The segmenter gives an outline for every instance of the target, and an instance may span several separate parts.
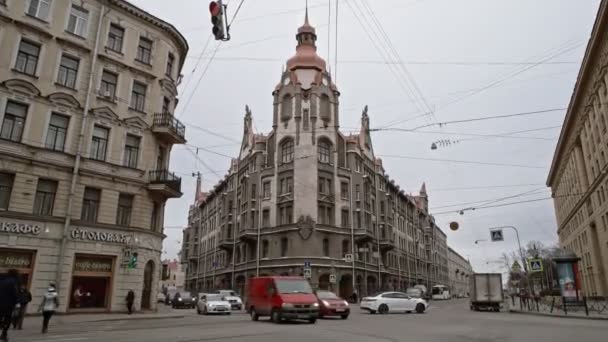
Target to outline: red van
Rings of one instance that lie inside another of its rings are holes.
[[[311,323],[315,323],[319,314],[319,305],[316,297],[308,281],[302,277],[272,276],[267,277],[254,277],[249,280],[248,291],[247,309],[253,321],[257,321],[260,316],[270,316],[272,321],[279,324],[282,320],[299,319],[307,320]]]

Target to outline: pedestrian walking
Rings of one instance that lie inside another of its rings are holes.
[[[1,327],[0,341],[8,341],[8,332],[12,319],[13,312],[18,300],[18,272],[14,269],[10,269],[5,278],[0,280],[0,329]]]
[[[24,284],[22,284],[19,290],[18,295],[18,300],[15,311],[15,314],[13,318],[13,328],[15,329],[22,330],[23,322],[26,312],[28,304],[32,301],[32,297],[30,292]]]
[[[38,310],[39,312],[42,311],[43,315],[43,323],[42,332],[43,334],[47,333],[50,320],[53,315],[57,309],[59,305],[58,297],[55,286],[52,282],[48,289],[46,294],[45,294]]]
[[[126,297],[127,308],[128,310],[128,314],[131,315],[133,311],[133,306],[135,298],[135,292],[134,294],[133,290],[129,290]]]

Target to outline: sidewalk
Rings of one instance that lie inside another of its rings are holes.
[[[537,311],[535,303],[530,305],[530,310],[520,307],[519,303],[516,301],[515,305],[512,305],[511,300],[507,300],[505,305],[509,312],[515,314],[521,314],[539,316],[562,318],[595,320],[603,320],[608,321],[608,314],[600,314],[590,311],[588,317],[586,314],[584,309],[580,308],[575,311],[570,309],[566,315],[563,310],[556,308],[551,313],[550,307],[540,304]]]
[[[52,321],[54,325],[68,325],[84,323],[102,322],[121,321],[146,320],[175,319],[184,318],[188,312],[179,312],[160,310],[157,312],[140,312],[129,315],[126,313],[93,313],[71,314],[57,314],[53,316]],[[42,325],[42,315],[35,315],[33,316],[27,316],[24,322],[24,327],[28,327],[33,326],[37,327]]]

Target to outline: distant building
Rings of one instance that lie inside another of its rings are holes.
[[[160,272],[164,212],[167,199],[181,197],[181,180],[167,170],[173,145],[185,143],[185,128],[171,115],[177,103],[177,87],[188,48],[185,38],[170,24],[123,0],[34,1],[0,0],[0,275],[13,267],[17,267],[34,298],[41,299],[51,280],[58,283],[60,312],[125,311],[125,295],[134,289],[136,309],[154,309]],[[28,311],[35,313],[38,305],[28,305]]]
[[[560,247],[566,248],[576,253],[581,259],[579,270],[584,292],[588,296],[608,296],[608,131],[608,53],[608,1],[603,0],[600,4],[596,19],[568,108],[547,181],[547,185],[551,188],[557,220]]]
[[[249,107],[245,112],[242,143],[238,158],[234,159],[225,178],[207,192],[201,192],[199,182],[195,204],[190,207],[188,228],[184,230],[182,260],[186,265],[186,288],[203,292],[219,288],[233,288],[245,295],[247,279],[257,275],[309,275],[314,287],[333,290],[343,297],[348,297],[356,290],[360,296],[383,290],[403,290],[418,283],[430,286],[447,281],[447,252],[446,237],[428,211],[428,197],[424,184],[418,196],[409,195],[387,175],[380,159],[375,156],[369,129],[370,121],[367,107],[362,111],[360,133],[348,135],[340,131],[339,92],[326,67],[326,63],[316,52],[317,33],[306,18],[304,25],[298,29],[296,54],[289,60],[273,92],[273,126],[269,134],[254,134],[253,117]]]
[[[463,257],[451,248],[448,248],[448,262],[449,282],[445,285],[449,286],[451,295],[457,297],[465,297],[469,295],[470,291],[469,289],[470,285],[469,281],[473,271],[472,267],[469,261]]]
[[[159,284],[159,288],[162,289],[172,288],[183,289],[185,284],[185,274],[182,269],[182,263],[177,260],[164,260],[162,267],[162,273],[161,280]]]

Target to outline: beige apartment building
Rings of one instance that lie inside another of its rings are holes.
[[[428,198],[424,185],[417,196],[408,195],[386,172],[380,159],[375,156],[369,129],[370,117],[367,107],[362,111],[360,131],[356,134],[346,134],[340,131],[339,91],[326,67],[326,63],[316,52],[316,32],[307,19],[296,33],[297,45],[295,55],[287,61],[286,67],[273,91],[272,130],[266,134],[253,132],[253,112],[246,107],[240,153],[232,162],[225,178],[204,193],[198,185],[196,200],[189,211],[189,226],[184,232],[181,260],[185,263],[186,288],[201,292],[214,289],[233,288],[246,296],[246,279],[259,275],[308,275],[314,287],[333,290],[346,299],[355,291],[361,296],[383,289],[402,290],[417,284],[431,285],[447,282],[447,253],[446,236],[436,224],[428,209]]]
[[[156,292],[160,273],[164,210],[167,199],[181,196],[181,180],[167,170],[172,145],[185,142],[185,128],[172,115],[175,106],[180,73],[188,48],[186,40],[173,26],[123,0],[0,0],[0,274],[16,267],[36,300],[27,308],[34,313],[50,281],[58,284],[60,311],[125,311],[125,295],[130,289],[136,292],[136,308],[155,309]]]
[[[469,261],[463,257],[452,248],[448,248],[448,261],[449,283],[447,285],[450,290],[450,294],[454,297],[461,298],[469,296],[470,277],[473,273],[472,267]]]
[[[551,187],[556,214],[560,246],[575,252],[581,259],[579,267],[584,293],[588,296],[608,296],[608,166],[607,162],[608,148],[608,52],[608,25],[607,0],[602,0],[566,115],[546,185]]]

